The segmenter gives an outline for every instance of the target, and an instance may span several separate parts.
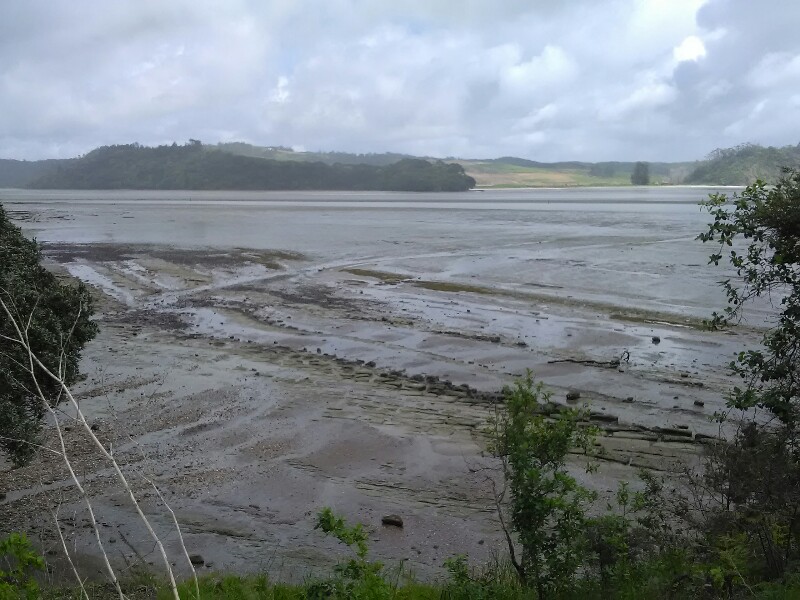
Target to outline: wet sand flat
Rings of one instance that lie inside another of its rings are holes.
[[[724,300],[715,283],[721,276],[705,265],[708,250],[694,240],[705,219],[695,204],[707,191],[683,189],[636,199],[626,190],[579,191],[575,196],[517,191],[435,196],[319,194],[239,198],[129,197],[133,192],[107,195],[0,193],[7,211],[42,242],[50,267],[87,282],[96,292],[101,333],[85,352],[86,379],[76,389],[101,434],[134,472],[139,469],[157,481],[185,528],[188,546],[214,568],[306,574],[329,566],[337,545],[312,530],[315,512],[326,505],[372,528],[373,552],[390,565],[401,562],[424,578],[436,577],[446,557],[462,552],[479,562],[504,547],[494,514],[490,481],[498,474],[486,452],[484,432],[502,387],[531,369],[553,390],[553,411],[567,404],[566,392],[577,392],[590,409],[606,453],[590,483],[606,496],[640,467],[668,470],[680,462],[692,462],[719,427],[710,418],[724,407],[723,393],[732,385],[725,367],[735,352],[756,342],[766,311],[757,312],[752,323],[728,332],[706,332],[699,325]],[[56,506],[84,563],[97,559],[77,497],[60,468],[44,455],[31,466],[12,471],[2,466],[0,520],[35,533],[47,549],[55,546],[52,519],[45,514]],[[113,558],[123,564],[156,560],[134,514],[114,486],[108,466],[91,456],[77,428],[68,432],[104,520]],[[136,480],[173,552],[176,542],[167,517],[143,479]],[[402,514],[404,529],[381,527],[382,514]]]

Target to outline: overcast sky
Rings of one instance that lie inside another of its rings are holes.
[[[0,158],[71,157],[102,144],[134,142],[154,144],[198,138],[207,143],[241,140],[261,145],[288,145],[297,149],[366,152],[396,151],[435,156],[486,157],[513,155],[540,160],[679,160],[700,158],[712,149],[748,141],[772,145],[798,144],[800,137],[800,0],[114,0],[1,0],[0,5]]]

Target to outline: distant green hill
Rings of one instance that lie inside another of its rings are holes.
[[[227,143],[219,143],[213,146],[206,146],[207,149],[215,149],[234,154],[246,156],[276,160],[289,160],[307,162],[320,162],[331,165],[336,164],[365,164],[377,166],[385,166],[410,158],[418,158],[410,155],[395,153],[370,153],[360,154],[340,152],[297,152],[288,147],[278,146],[261,147],[241,142],[229,142]]]
[[[26,161],[7,159],[0,159],[0,187],[11,188],[22,188],[27,186],[33,181],[54,169],[60,164],[65,163],[72,159],[62,160],[52,160]]]
[[[456,162],[464,167],[466,174],[474,178],[478,187],[547,187],[629,185],[635,162],[612,161],[596,163],[573,161],[564,161],[547,163],[509,156],[494,159],[465,159],[449,157],[444,161]],[[396,153],[379,153],[357,154],[338,152],[315,152],[295,151],[288,147],[276,146],[255,146],[247,143],[231,142],[205,147],[241,155],[282,161],[321,162],[328,164],[367,164],[385,166],[413,156]],[[697,163],[649,163],[651,176],[654,183],[671,184],[680,183]],[[435,160],[426,156],[426,160]]]
[[[135,144],[100,147],[80,158],[57,166],[29,183],[28,187],[44,189],[170,189],[225,190],[386,190],[409,191],[463,191],[475,186],[475,180],[466,175],[461,165],[407,158],[386,166],[329,164],[314,162],[277,160],[244,156],[206,148],[197,140],[185,145],[146,147]]]
[[[720,185],[746,185],[758,178],[773,183],[780,175],[782,167],[800,167],[800,146],[768,147],[752,144],[743,144],[732,148],[715,150],[695,169],[686,178],[685,183]]]
[[[502,157],[497,159],[475,160],[458,160],[468,175],[474,177],[479,187],[561,187],[584,186],[618,186],[631,184],[630,179],[635,163],[614,161],[594,163],[575,161],[567,161],[547,163],[514,157]],[[651,182],[658,184],[680,184],[686,175],[694,167],[695,163],[672,163],[654,162],[649,164]]]
[[[191,139],[189,144],[149,148],[134,144],[102,147],[76,159],[34,161],[0,160],[0,187],[20,187],[86,189],[239,189],[245,190],[298,189],[431,191],[456,191],[477,187],[553,187],[629,185],[635,162],[611,161],[593,163],[578,161],[542,162],[509,156],[492,159],[422,158],[396,153],[299,152],[283,146],[257,146],[241,142],[206,145]],[[715,150],[705,160],[675,163],[648,162],[651,182],[657,184],[746,185],[758,177],[772,182],[779,176],[781,166],[800,166],[800,145],[779,148],[745,144],[734,148]]]

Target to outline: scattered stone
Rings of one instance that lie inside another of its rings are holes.
[[[97,423],[93,423],[90,428],[91,430],[96,432],[97,431],[101,428],[99,426]]]
[[[404,526],[403,519],[399,515],[395,514],[390,514],[382,517],[381,521],[384,526],[391,526],[401,528]]]
[[[653,336],[651,339],[652,343],[654,344],[658,344],[661,342],[661,338],[658,336]]]
[[[190,561],[193,566],[201,566],[205,564],[204,558],[199,554],[191,554],[189,557]]]
[[[581,395],[580,392],[576,391],[569,391],[566,395],[566,400],[569,402],[574,402],[580,399]]]
[[[629,396],[623,400],[623,402],[628,403],[632,403],[634,402],[634,398],[633,396]]]
[[[592,412],[590,415],[590,421],[596,421],[606,423],[618,423],[619,419],[618,416],[607,414],[599,412]]]
[[[703,407],[705,403],[701,400],[695,400],[694,403],[694,405],[699,407]]]

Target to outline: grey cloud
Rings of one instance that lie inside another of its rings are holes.
[[[159,143],[197,138],[211,142],[221,139],[359,152],[392,150],[435,155],[485,156],[516,155],[542,160],[573,159],[693,159],[716,147],[747,141],[781,144],[800,142],[800,122],[794,119],[800,99],[800,44],[793,28],[800,19],[800,4],[791,1],[771,3],[769,9],[748,0],[655,0],[559,1],[411,0],[402,3],[385,1],[235,0],[222,3],[211,0],[142,0],[110,3],[97,0],[57,0],[47,3],[7,0],[0,5],[0,156],[72,156],[100,144],[133,141]],[[692,35],[702,40],[706,54],[679,63],[673,51]]]

